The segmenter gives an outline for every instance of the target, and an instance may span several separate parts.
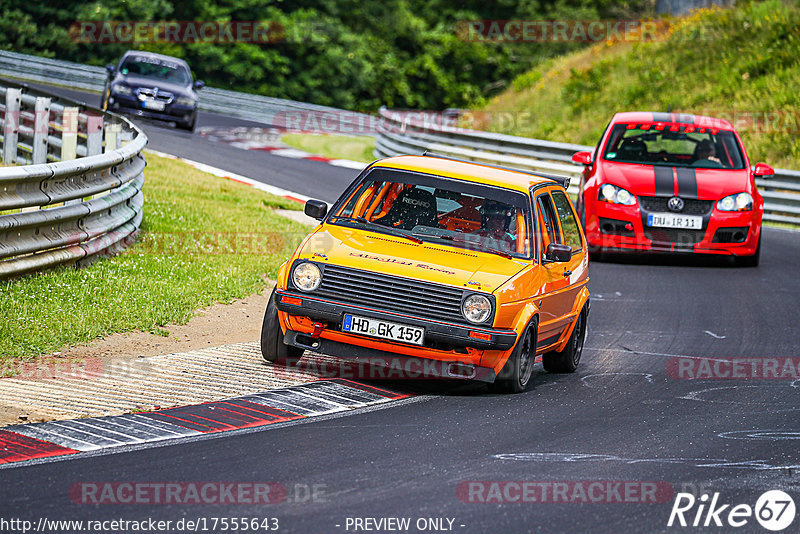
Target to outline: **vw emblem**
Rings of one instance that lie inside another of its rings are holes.
[[[681,198],[677,197],[671,197],[668,202],[668,207],[671,211],[675,212],[679,212],[683,210],[684,206],[684,202]]]

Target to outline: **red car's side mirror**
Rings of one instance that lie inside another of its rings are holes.
[[[753,173],[754,177],[771,176],[775,174],[774,169],[770,165],[763,163],[757,163],[754,168]]]
[[[577,164],[586,165],[586,166],[591,165],[592,161],[592,157],[591,152],[585,151],[575,153],[572,157],[572,161]]]

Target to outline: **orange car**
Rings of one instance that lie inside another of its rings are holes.
[[[309,200],[304,212],[321,221],[279,270],[277,284],[266,309],[261,338],[262,357],[271,362],[297,361],[305,349],[346,359],[385,360],[389,357],[409,369],[414,361],[430,376],[485,381],[496,390],[520,392],[529,384],[534,364],[540,361],[548,372],[574,372],[581,357],[589,308],[588,263],[585,238],[565,189],[567,179],[429,156],[402,156],[379,160],[365,169],[330,209],[323,201]]]

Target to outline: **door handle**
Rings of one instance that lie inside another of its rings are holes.
[[[571,270],[567,270],[565,269],[564,273],[563,271],[563,276],[565,277],[569,277],[572,273],[572,271]]]

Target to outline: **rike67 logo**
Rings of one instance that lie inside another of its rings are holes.
[[[735,505],[721,502],[719,493],[715,492],[712,497],[705,493],[698,498],[690,493],[677,493],[668,521],[667,526],[718,527],[732,527],[737,528],[749,524],[753,518],[764,528],[771,531],[782,531],[794,522],[796,511],[795,503],[791,496],[781,490],[771,490],[764,493],[757,499],[754,507],[744,503]]]

